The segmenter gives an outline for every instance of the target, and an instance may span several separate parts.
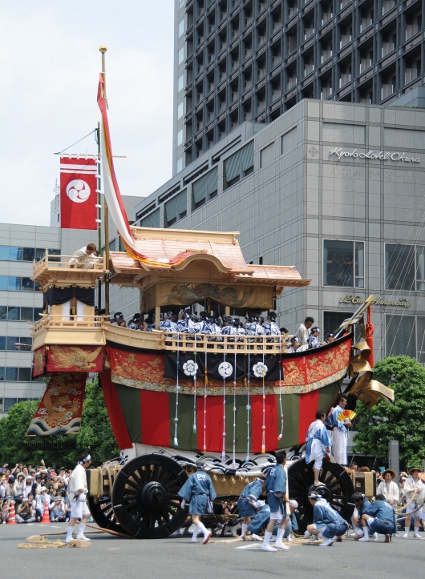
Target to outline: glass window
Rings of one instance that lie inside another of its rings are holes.
[[[16,398],[5,398],[4,401],[4,410],[5,412],[9,411],[11,407],[15,404],[16,404],[17,400]]]
[[[31,278],[27,277],[23,277],[22,279],[21,286],[22,291],[33,291],[34,289],[34,282]]]
[[[178,106],[177,111],[177,116],[179,120],[184,114],[184,104],[182,101]]]
[[[178,27],[178,37],[180,37],[184,34],[185,30],[185,24],[184,19],[180,21]]]
[[[23,261],[33,261],[35,258],[35,249],[33,248],[23,248],[23,252],[22,257]]]
[[[338,312],[323,312],[323,332],[321,336],[321,340],[325,338],[327,334],[331,333],[335,333],[343,322],[351,317],[354,313],[337,311]]]
[[[425,247],[417,246],[416,249],[416,291],[425,291]]]
[[[182,171],[183,167],[183,157],[179,157],[177,160],[176,164],[176,168],[177,172],[178,172]]]
[[[18,307],[8,307],[8,312],[7,319],[10,320],[19,320],[20,318],[20,310],[22,309]],[[23,309],[31,309],[32,311],[32,308],[22,308]]]
[[[5,380],[8,381],[17,381],[18,375],[18,368],[12,367],[6,367],[5,370]]]
[[[0,336],[0,349],[1,351],[5,351],[6,349],[6,337],[2,336]]]
[[[181,146],[183,142],[183,136],[184,130],[182,129],[178,132],[177,137],[177,146]]]
[[[35,251],[35,260],[38,261],[44,257],[45,255],[45,251],[47,251],[43,248],[36,248]]]
[[[6,350],[10,351],[17,350],[15,344],[19,342],[19,338],[17,337],[12,337],[8,336],[6,340]]]
[[[359,242],[332,240],[324,240],[323,260],[324,266],[324,285],[331,286],[355,287],[364,288],[364,242]]]
[[[9,289],[8,284],[9,283],[8,276],[0,276],[0,290],[7,290]]]
[[[183,47],[179,50],[178,55],[178,64],[182,64],[184,62],[185,54],[185,48]]]
[[[0,320],[3,320],[7,319],[7,306],[0,306]]]
[[[389,244],[385,244],[385,251],[386,277],[386,288],[398,290],[414,290],[415,274],[415,246],[411,245]]]
[[[5,379],[5,369],[4,367],[0,367],[0,381],[4,381]]]
[[[159,228],[160,226],[160,209],[158,208],[152,213],[147,216],[141,220],[141,226],[144,227],[155,227]]]
[[[9,257],[10,260],[19,261],[23,260],[22,259],[23,253],[23,248],[20,247],[10,246],[9,249],[10,254]]]
[[[180,75],[178,79],[178,91],[179,91],[183,90],[184,86],[184,75]]]
[[[21,315],[20,319],[26,321],[34,321],[34,319],[33,308],[27,307],[22,307],[21,310]]]
[[[416,325],[414,316],[386,315],[386,356],[404,355],[416,358]]]
[[[249,144],[242,148],[227,159],[224,164],[225,179],[224,188],[225,189],[239,181],[242,178],[248,175],[253,171],[254,159],[254,155],[253,140]]]
[[[194,208],[199,207],[211,198],[215,197],[217,191],[218,185],[218,168],[215,168],[199,179],[194,182],[192,188],[193,200],[193,204]]]
[[[33,321],[38,321],[40,318],[39,314],[43,313],[43,308],[34,308]],[[22,308],[22,310],[25,309],[27,308]],[[24,317],[21,318],[24,319]],[[30,309],[29,307],[28,309]]]
[[[6,279],[8,279],[8,285],[7,289],[10,291],[20,291],[21,289],[21,285],[22,281],[20,277],[10,276]]]
[[[165,217],[166,225],[169,226],[186,216],[187,212],[187,190],[185,189],[168,201],[165,205]]]
[[[31,381],[31,368],[19,368],[18,376],[18,380],[22,382],[26,382]]]
[[[0,260],[9,260],[9,246],[0,245]]]

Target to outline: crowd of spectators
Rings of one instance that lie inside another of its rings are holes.
[[[34,467],[30,465],[17,464],[12,468],[5,464],[0,470],[0,523],[6,524],[9,520],[13,500],[17,524],[26,523],[41,522],[44,514],[46,502],[49,509],[50,522],[67,522],[70,517],[70,498],[69,479],[72,471],[62,467],[56,470],[51,467],[46,467],[43,460],[41,466]]]

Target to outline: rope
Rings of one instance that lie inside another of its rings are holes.
[[[226,383],[225,374],[223,377],[223,419],[222,442],[222,458],[221,456],[223,463],[226,459],[226,404]],[[226,359],[226,355],[224,352],[223,356],[223,360],[225,363]]]
[[[232,452],[232,457],[233,461],[232,468],[236,470],[236,388],[237,384],[236,380],[237,374],[237,355],[235,350],[234,359],[234,369],[233,392],[233,429]]]
[[[70,148],[77,144],[92,134],[98,131],[95,129],[89,133],[85,136],[66,148],[59,152],[58,152],[54,154],[59,155],[66,151]]]
[[[180,389],[179,382],[179,363],[180,365],[179,352],[180,345],[179,338],[179,332],[177,335],[177,344],[176,367],[176,402],[175,407],[174,430],[174,444],[177,448],[178,444],[178,422],[179,420],[178,415],[179,393]]]

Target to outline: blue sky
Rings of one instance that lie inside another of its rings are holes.
[[[72,2],[41,0],[0,0],[0,120],[1,222],[42,225],[48,225],[55,181],[59,176],[59,158],[52,153],[64,149],[97,127],[99,117],[96,100],[98,76],[101,66],[100,45],[107,45],[106,63],[109,115],[114,153],[128,158],[115,160],[122,195],[146,196],[171,177],[172,133],[173,32],[173,0],[76,0]],[[69,151],[77,153],[97,153],[97,147],[92,136]]]

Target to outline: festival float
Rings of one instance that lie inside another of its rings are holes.
[[[130,227],[125,214],[113,166],[102,76],[97,97],[102,114],[102,184],[109,212],[120,233],[126,252],[107,252],[91,269],[72,267],[69,256],[46,255],[34,265],[34,278],[44,295],[44,312],[33,328],[34,377],[49,377],[46,391],[27,433],[30,437],[67,436],[77,433],[81,419],[85,383],[89,373],[98,373],[109,417],[119,447],[131,460],[89,471],[89,502],[93,518],[103,528],[141,538],[165,538],[183,525],[188,515],[177,494],[201,455],[207,458],[219,503],[236,498],[246,484],[273,466],[275,451],[287,449],[289,496],[299,502],[298,516],[301,530],[309,522],[312,512],[306,495],[313,482],[313,473],[302,457],[306,432],[318,409],[329,410],[343,387],[343,379],[350,376],[346,392],[370,407],[381,397],[392,401],[393,391],[372,379],[370,324],[363,321],[373,299],[372,295],[336,332],[335,342],[299,353],[287,353],[285,336],[213,335],[160,330],[161,313],[199,307],[218,316],[272,311],[285,288],[300,288],[309,284],[293,266],[247,265],[238,242],[238,233]],[[108,283],[140,290],[140,314],[155,314],[155,328],[149,333],[111,324],[108,316],[94,315],[95,288]],[[348,519],[354,509],[348,502],[358,484],[350,471],[332,461],[324,461],[320,477],[322,494]],[[361,340],[354,344],[354,326],[360,327]],[[215,521],[227,521],[226,515],[212,515]]]

